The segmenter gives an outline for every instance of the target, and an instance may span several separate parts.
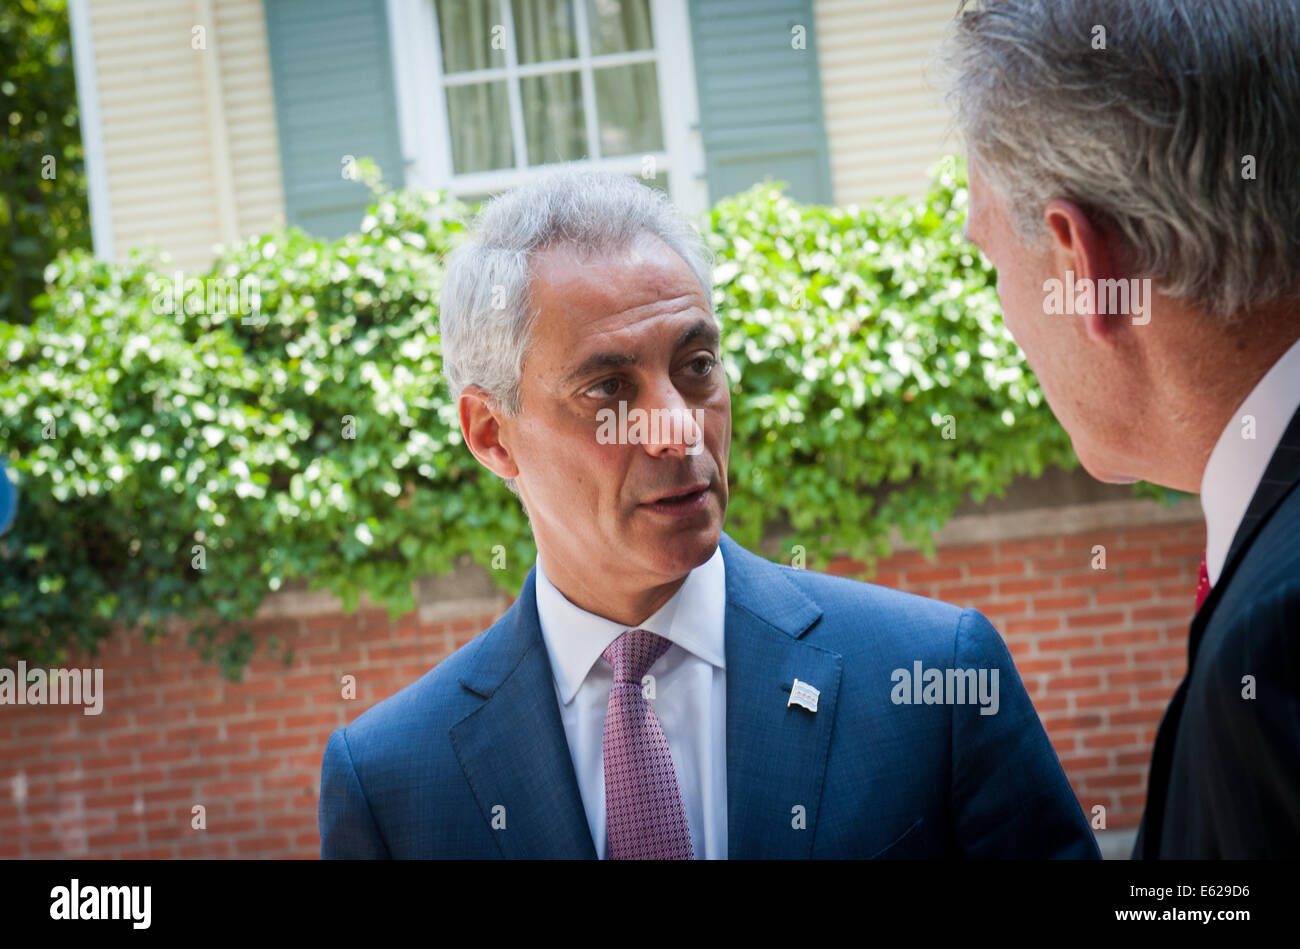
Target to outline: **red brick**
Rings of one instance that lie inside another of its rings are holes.
[[[1145,750],[1143,751],[1123,752],[1116,755],[1116,763],[1120,766],[1132,766],[1136,765],[1144,768],[1149,764],[1151,757],[1151,750]]]
[[[1096,570],[1090,570],[1087,574],[1068,575],[1061,578],[1061,589],[1097,588],[1119,584],[1120,578],[1114,573]]]
[[[1022,676],[1043,673],[1059,672],[1062,668],[1062,660],[1054,658],[1044,658],[1019,661],[1015,662],[1016,668]]]
[[[937,568],[908,570],[905,575],[907,583],[912,584],[951,581],[961,580],[963,571],[957,567],[935,567]]]
[[[1172,619],[1179,619],[1185,622],[1191,620],[1192,612],[1190,606],[1156,606],[1137,608],[1132,613],[1134,621],[1141,622],[1149,620]]]
[[[307,699],[306,695],[300,693],[281,695],[255,699],[253,703],[256,714],[260,715],[267,712],[304,708],[307,704]]]
[[[1092,668],[1104,666],[1121,666],[1125,661],[1125,657],[1119,653],[1102,653],[1098,654],[1073,655],[1069,659],[1071,669],[1082,668]]]
[[[993,585],[984,584],[982,585],[966,585],[954,587],[940,588],[936,593],[935,598],[949,603],[960,604],[968,603],[978,599],[993,596]]]
[[[105,749],[110,751],[126,749],[131,750],[157,746],[162,743],[162,734],[158,731],[142,731],[132,730],[118,734],[107,736],[104,741]]]
[[[1161,681],[1163,674],[1162,670],[1155,668],[1145,668],[1141,669],[1134,669],[1112,670],[1107,672],[1107,684],[1114,686],[1156,682]]]
[[[1088,730],[1097,728],[1103,723],[1100,715],[1091,713],[1085,714],[1045,719],[1043,723],[1045,729],[1050,734],[1074,730]]]
[[[1076,595],[1059,596],[1039,597],[1034,599],[1034,607],[1036,612],[1047,612],[1082,608],[1088,606],[1088,597]]]
[[[1036,573],[1043,573],[1082,570],[1090,570],[1091,556],[1087,551],[1065,556],[1046,557],[1036,561],[1035,566]]]
[[[1017,560],[1004,560],[983,564],[969,564],[967,568],[968,575],[972,578],[997,577],[1011,577],[1020,576],[1025,573],[1025,562]]]
[[[331,728],[342,724],[337,713],[330,711],[319,711],[302,714],[286,716],[283,721],[283,727],[287,729],[304,728]]]
[[[1172,566],[1168,567],[1162,566],[1160,567],[1130,568],[1125,570],[1125,581],[1131,583],[1136,583],[1144,581],[1167,579],[1178,576],[1182,573],[1181,568]]]
[[[1073,692],[1086,689],[1095,689],[1100,687],[1101,679],[1099,675],[1086,675],[1055,676],[1048,679],[1046,686],[1051,691],[1063,690]]]
[[[1041,592],[1054,589],[1058,579],[1043,577],[1037,578],[1010,580],[1000,580],[997,585],[999,593],[1003,595],[1014,595]]]
[[[289,749],[300,750],[316,746],[317,742],[315,736],[299,734],[265,737],[258,740],[258,748],[259,752],[279,751]]]
[[[283,835],[266,835],[264,836],[239,839],[234,842],[235,850],[237,854],[267,854],[287,849],[290,845],[287,837]]]
[[[194,755],[193,749],[189,747],[174,747],[139,752],[141,765],[156,764],[184,761],[191,759]]]
[[[1068,628],[1103,626],[1111,626],[1123,623],[1125,615],[1121,612],[1111,612],[1105,613],[1091,612],[1068,616],[1065,621]]]
[[[1155,629],[1149,628],[1129,629],[1118,632],[1101,634],[1101,642],[1103,646],[1111,646],[1160,641],[1160,633]]]
[[[1182,646],[1169,646],[1163,647],[1134,651],[1134,662],[1158,662],[1164,660],[1185,660],[1186,654],[1186,648]]]
[[[1102,732],[1102,733],[1085,736],[1082,741],[1085,748],[1115,748],[1135,745],[1139,743],[1139,736],[1133,732]]]
[[[1059,538],[1033,538],[1024,540],[1000,541],[997,546],[998,557],[1009,558],[1026,556],[1035,557],[1041,555],[1058,553],[1061,549],[1061,542]]]
[[[1073,774],[1106,768],[1110,767],[1110,759],[1104,755],[1081,755],[1077,756],[1071,755],[1061,759],[1062,766],[1068,773]]]
[[[1159,722],[1164,714],[1164,706],[1159,707],[1131,709],[1120,711],[1113,711],[1110,715],[1110,721],[1112,725],[1139,725]]]
[[[1143,703],[1148,702],[1155,702],[1168,703],[1172,696],[1175,689],[1174,685],[1147,689],[1139,689],[1138,694],[1138,701]]]
[[[96,850],[127,844],[136,844],[140,842],[140,835],[138,829],[129,831],[115,831],[107,833],[89,835],[87,841],[90,848]]]
[[[1122,548],[1111,545],[1106,549],[1106,561],[1108,567],[1114,564],[1126,564],[1133,563],[1148,564],[1155,559],[1155,549],[1147,546],[1128,548]]]
[[[1070,707],[1070,700],[1063,695],[1043,695],[1043,697],[1034,699],[1034,706],[1041,719],[1047,712],[1064,711]]]
[[[1061,626],[1061,621],[1059,617],[1036,617],[1028,619],[1009,620],[1005,625],[1005,632],[1009,634],[1050,632],[1059,630]]]
[[[1078,709],[1104,707],[1127,707],[1132,699],[1127,691],[1111,691],[1109,692],[1077,695],[1074,700]],[[1111,723],[1115,722],[1115,714],[1111,715]]]
[[[1073,652],[1084,649],[1095,648],[1097,640],[1095,636],[1076,635],[1067,637],[1049,638],[1038,639],[1038,649],[1043,652],[1055,652],[1060,651]]]
[[[1096,776],[1089,779],[1094,787],[1131,787],[1141,785],[1142,777],[1139,773],[1133,772],[1131,773],[1116,773]]]
[[[169,777],[173,780],[180,780],[184,781],[209,779],[223,776],[225,772],[224,766],[219,764],[203,763],[169,769]]]
[[[222,719],[239,715],[247,714],[249,710],[248,700],[240,699],[215,704],[199,705],[193,709],[195,716],[200,719]]]

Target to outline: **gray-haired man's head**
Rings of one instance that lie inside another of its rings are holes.
[[[1223,317],[1296,291],[1300,276],[1300,5],[1294,0],[975,0],[958,13],[946,50],[949,98],[972,162],[1005,200],[1018,235],[1031,244],[1046,239],[1045,205],[1054,198],[1068,198],[1126,241],[1134,271],[1151,278],[1162,291]]]
[[[1104,481],[1149,480],[1194,492],[1211,443],[1255,381],[1300,333],[1300,6],[1295,0],[969,0],[960,7],[943,51],[948,93],[967,150],[970,185],[968,234],[996,267],[1004,316],[1086,469]]]
[[[727,496],[726,468],[730,437],[730,397],[720,358],[720,332],[712,311],[710,258],[696,230],[676,212],[666,195],[626,176],[565,168],[542,176],[489,202],[474,221],[466,241],[449,256],[441,295],[440,320],[445,375],[459,406],[462,430],[474,456],[521,495],[549,576],[579,564],[601,571],[602,582],[636,588],[671,583],[711,556],[718,543]],[[569,576],[567,590],[594,581]]]

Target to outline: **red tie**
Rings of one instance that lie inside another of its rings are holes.
[[[1196,590],[1196,597],[1195,608],[1198,612],[1211,589],[1211,585],[1209,581],[1206,560],[1203,555],[1199,570],[1199,575]]]

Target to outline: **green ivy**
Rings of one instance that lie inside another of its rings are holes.
[[[395,616],[414,608],[413,579],[447,572],[465,557],[489,569],[501,588],[517,593],[536,553],[519,501],[462,446],[456,411],[442,377],[436,310],[443,257],[461,238],[468,208],[439,194],[374,188],[377,198],[358,233],[328,242],[295,230],[254,238],[222,254],[206,276],[260,281],[260,312],[159,312],[159,281],[172,281],[171,268],[140,256],[111,265],[78,250],[51,263],[33,324],[0,323],[0,442],[19,481],[20,505],[14,528],[0,543],[0,652],[38,664],[60,663],[74,646],[92,648],[120,624],[156,638],[173,618],[184,622],[193,644],[236,679],[256,647],[247,622],[269,592],[299,578],[338,596],[351,611],[363,592]],[[764,538],[805,546],[813,568],[840,552],[868,561],[887,552],[890,528],[924,548],[964,498],[1000,493],[1011,478],[1077,462],[1000,319],[992,269],[960,235],[966,200],[960,166],[948,161],[924,200],[848,208],[800,205],[769,184],[718,203],[702,222],[718,260],[716,298],[734,401],[727,531],[752,549]]]

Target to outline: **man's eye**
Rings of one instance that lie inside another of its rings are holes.
[[[717,360],[708,356],[704,356],[693,360],[689,365],[694,369],[696,375],[702,377],[708,375],[717,364]]]
[[[615,378],[611,378],[597,383],[587,390],[583,395],[599,398],[611,398],[618,393],[621,381]]]

